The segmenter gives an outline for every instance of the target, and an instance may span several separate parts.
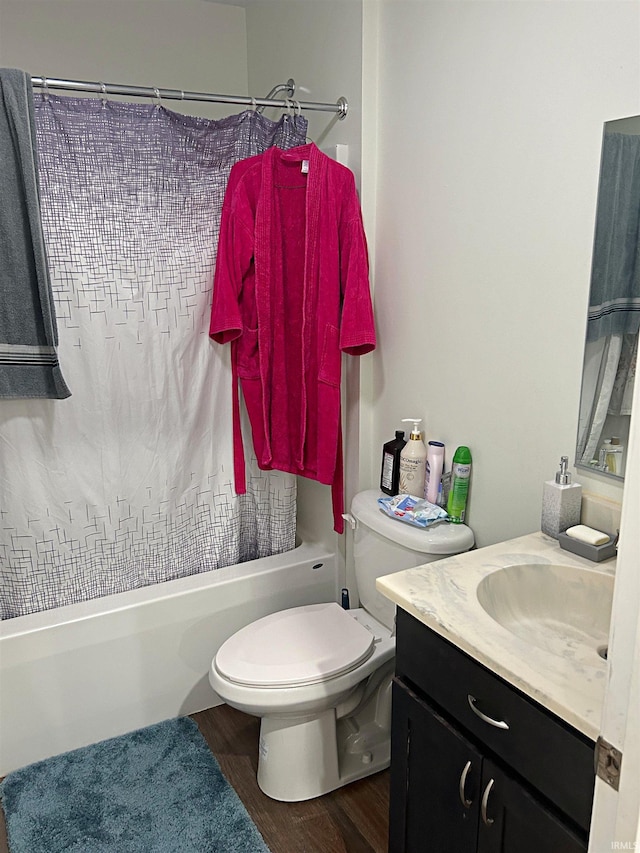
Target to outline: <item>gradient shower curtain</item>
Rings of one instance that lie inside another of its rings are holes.
[[[231,165],[275,145],[285,149],[305,142],[306,119],[289,115],[274,123],[252,110],[217,121],[176,114],[157,105],[109,102],[100,99],[45,96],[35,96],[42,211],[59,331],[59,357],[73,396],[66,400],[6,400],[0,408],[0,616],[9,618],[193,574],[292,548],[295,540],[295,478],[281,473],[259,471],[253,459],[246,497],[234,495],[229,350],[211,343],[208,336],[211,290],[222,200]]]

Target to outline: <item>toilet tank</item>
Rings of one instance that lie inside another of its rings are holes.
[[[352,500],[351,513],[355,520],[354,541],[354,566],[360,604],[368,612],[389,628],[393,627],[396,606],[376,590],[375,582],[378,577],[427,563],[469,550],[474,545],[474,534],[467,525],[439,522],[424,529],[393,519],[383,513],[376,502],[381,494],[376,488],[358,493]]]

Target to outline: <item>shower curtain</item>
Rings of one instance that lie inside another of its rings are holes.
[[[231,418],[231,377],[228,348],[215,346],[208,337],[211,290],[222,201],[231,165],[275,145],[284,149],[305,142],[306,119],[289,115],[274,123],[252,110],[217,121],[180,115],[156,105],[48,96],[35,96],[42,214],[59,330],[59,358],[73,396],[65,400],[4,400],[0,412],[0,617],[9,618],[193,574],[292,548],[295,541],[295,478],[281,473],[260,471],[250,459],[247,496],[234,493]]]
[[[585,466],[600,464],[599,452],[608,415],[631,416],[631,403],[635,379],[638,347],[638,333],[632,336],[614,333],[591,341],[587,341],[585,346],[583,391],[580,406],[577,454],[578,461]]]

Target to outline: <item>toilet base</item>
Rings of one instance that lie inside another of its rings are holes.
[[[266,716],[261,719],[257,781],[261,790],[272,799],[287,802],[303,801],[317,797],[388,767],[390,762],[390,675],[355,713],[338,720],[336,710],[330,709],[312,716]]]

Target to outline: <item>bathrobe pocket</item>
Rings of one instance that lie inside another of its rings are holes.
[[[260,379],[260,373],[259,355],[258,344],[258,329],[246,328],[237,340],[237,362],[238,376],[242,379]]]
[[[341,351],[339,345],[340,334],[339,329],[331,324],[326,324],[324,334],[322,351],[318,376],[319,381],[336,387],[340,387],[341,377]]]

